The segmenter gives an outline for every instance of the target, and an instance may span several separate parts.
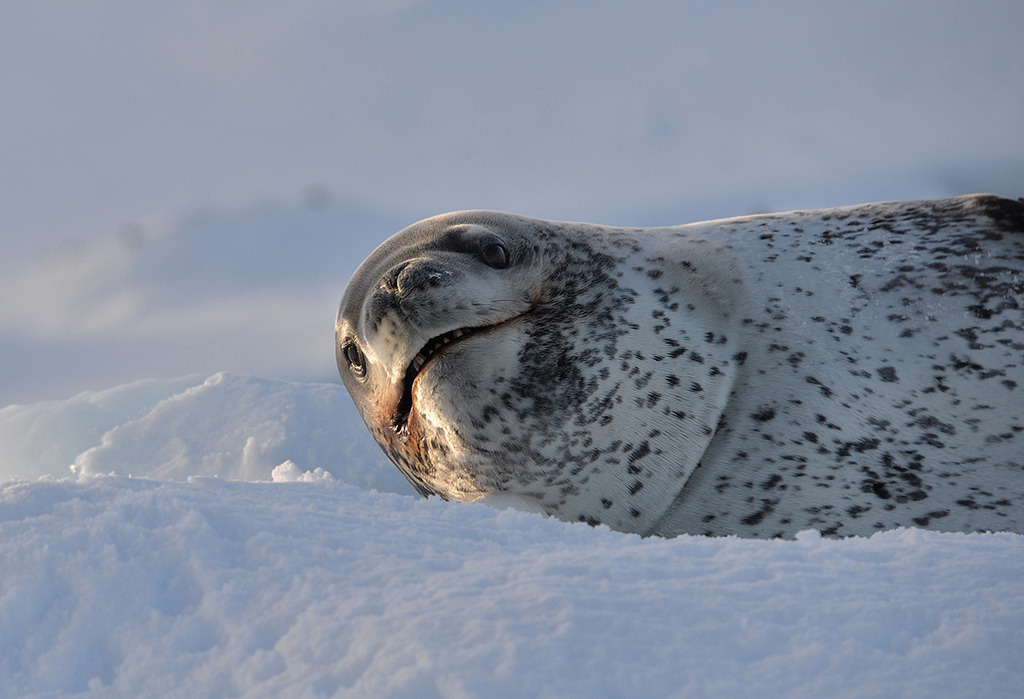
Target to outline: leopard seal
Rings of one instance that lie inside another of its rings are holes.
[[[548,221],[489,211],[456,212],[420,221],[389,238],[359,266],[344,293],[336,320],[336,355],[341,378],[376,441],[420,493],[455,500],[510,499],[568,521],[581,521],[645,535],[701,534],[785,539],[810,528],[829,536],[863,535],[905,526],[950,531],[1024,531],[1024,203],[988,194],[731,218],[666,228],[632,229]]]

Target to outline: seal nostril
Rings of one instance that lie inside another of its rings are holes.
[[[399,288],[399,277],[410,263],[407,261],[396,266],[387,272],[380,280],[378,284],[378,289],[388,292],[396,292]]]
[[[454,275],[449,269],[433,261],[419,261],[421,262],[407,264],[395,276],[397,291],[402,294],[408,294],[409,292],[442,286],[450,283]]]

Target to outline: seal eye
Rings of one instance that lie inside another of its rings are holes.
[[[365,375],[366,369],[364,356],[360,349],[353,343],[349,343],[343,349],[343,353],[349,365],[350,370],[357,375],[361,377]]]
[[[508,267],[509,263],[508,254],[504,246],[498,243],[492,242],[487,244],[482,248],[481,253],[483,259],[486,264],[497,269],[503,269]]]

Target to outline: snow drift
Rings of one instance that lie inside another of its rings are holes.
[[[373,446],[342,388],[331,384],[301,384],[219,374],[212,377],[140,382],[63,401],[0,409],[0,545],[0,695],[267,696],[810,696],[949,695],[1019,696],[1024,689],[1024,537],[1011,534],[944,534],[907,529],[837,542],[808,531],[792,542],[690,537],[647,539],[511,510],[419,499]]]
[[[194,376],[171,380],[144,380],[100,392],[85,392],[70,399],[0,408],[0,479],[98,475],[118,475],[176,480],[199,476],[255,481],[287,480],[328,475],[368,489],[412,494],[412,488],[374,444],[341,384],[303,384],[218,373],[207,378]]]

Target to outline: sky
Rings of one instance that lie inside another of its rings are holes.
[[[494,3],[393,1],[73,3],[11,1],[0,7],[0,350],[9,358],[0,372],[0,404],[56,398],[129,380],[225,370],[301,379],[334,380],[330,328],[337,299],[360,258],[398,228],[430,215],[456,209],[492,208],[545,218],[660,226],[742,213],[987,191],[1020,196],[1024,191],[1024,85],[1024,5],[1003,2],[721,3],[615,2]]]

